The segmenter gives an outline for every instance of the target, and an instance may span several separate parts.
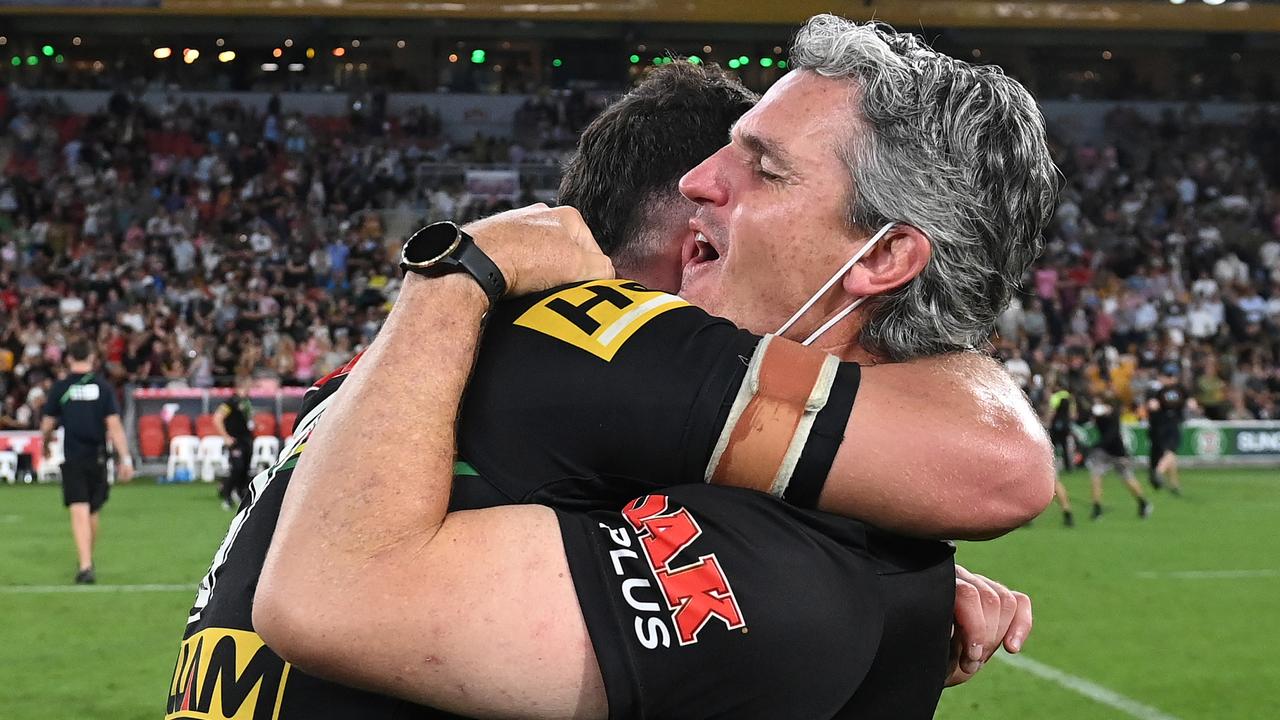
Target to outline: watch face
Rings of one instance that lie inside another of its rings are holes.
[[[419,230],[408,239],[402,249],[402,263],[416,267],[426,267],[438,262],[456,249],[461,241],[461,234],[456,225],[447,222],[429,225]]]

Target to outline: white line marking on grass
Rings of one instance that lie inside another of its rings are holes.
[[[0,522],[8,523],[13,522],[20,522],[23,516],[11,514],[9,515],[4,515],[0,516]]]
[[[1228,579],[1280,577],[1280,570],[1272,569],[1258,569],[1254,570],[1206,570],[1188,571],[1158,572],[1145,571],[1136,573],[1138,577],[1146,579]]]
[[[1083,678],[1067,673],[1023,655],[1010,655],[999,653],[993,657],[1062,687],[1071,690],[1096,702],[1110,707],[1139,720],[1179,720],[1175,717]]]
[[[197,585],[193,584],[152,584],[118,585],[20,585],[0,586],[0,594],[30,594],[122,592],[127,593],[193,591]]]

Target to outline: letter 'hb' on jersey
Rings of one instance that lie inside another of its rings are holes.
[[[569,509],[617,508],[633,498],[674,485],[709,482],[765,491],[803,508],[815,505],[844,433],[860,381],[859,367],[779,337],[760,338],[672,296],[626,280],[604,280],[577,284],[499,305],[491,318],[462,410],[459,453],[512,502],[538,502]]]

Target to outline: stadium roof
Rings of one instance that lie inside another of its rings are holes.
[[[833,0],[746,1],[742,0],[19,0],[4,7],[2,12],[20,14],[143,14],[166,15],[387,17],[461,19],[780,24],[793,25],[818,12],[837,12],[855,18],[877,18],[899,26],[1045,28],[1079,28],[1103,30],[1169,30],[1254,32],[1280,32],[1280,4],[1273,0],[1228,0],[1212,6],[1198,0],[1175,4],[1165,0],[1125,0],[1118,2],[1083,0]]]

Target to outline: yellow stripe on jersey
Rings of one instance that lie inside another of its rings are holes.
[[[687,302],[676,296],[649,289],[631,280],[603,280],[590,282],[563,290],[545,298],[524,312],[514,323],[552,337],[589,352],[608,362],[634,333],[655,317],[670,310],[687,306]]]
[[[171,684],[166,720],[257,720],[261,718],[278,719],[290,667],[266,647],[260,636],[253,632],[224,628],[208,628],[183,641]]]

